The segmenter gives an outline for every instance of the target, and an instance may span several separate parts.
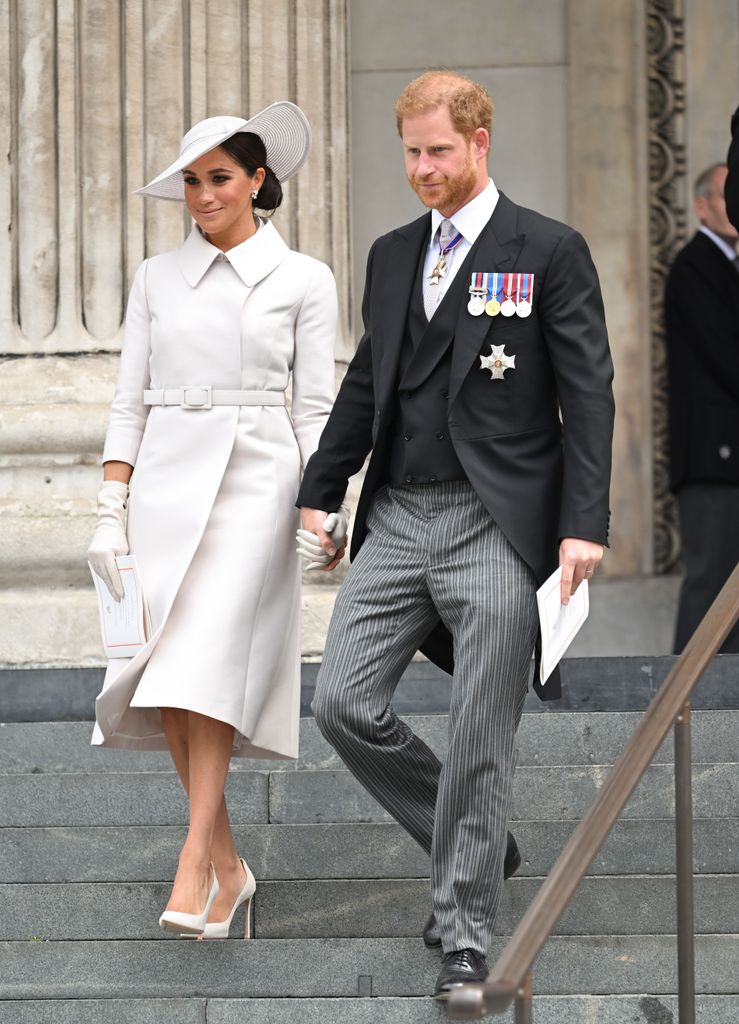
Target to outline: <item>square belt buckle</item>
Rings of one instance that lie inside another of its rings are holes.
[[[183,409],[212,409],[212,386],[208,385],[202,386],[192,386],[184,387],[182,399],[180,404]]]

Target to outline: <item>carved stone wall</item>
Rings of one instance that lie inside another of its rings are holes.
[[[0,557],[0,663],[86,663],[101,658],[85,552],[92,526],[93,501],[100,477],[99,460],[114,379],[128,287],[141,258],[179,245],[190,226],[182,205],[132,197],[131,192],[165,167],[177,154],[182,133],[196,120],[219,113],[249,115],[277,99],[291,99],[307,112],[315,137],[310,161],[286,187],[285,204],[274,220],[289,244],[328,262],[336,273],[341,305],[338,357],[347,358],[352,347],[348,332],[351,272],[348,205],[347,20],[345,0],[0,0],[0,129],[4,147],[0,176]]]
[[[654,571],[660,575],[675,568],[680,552],[680,541],[675,500],[669,490],[667,418],[667,383],[663,307],[665,280],[671,264],[686,238],[687,189],[685,175],[685,119],[684,14],[682,0],[649,0],[647,42],[648,52],[649,98],[650,312],[652,379],[653,483],[654,530]]]

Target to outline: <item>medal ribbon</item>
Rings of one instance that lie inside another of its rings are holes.
[[[441,244],[441,239],[439,239],[439,259],[454,249],[463,239],[463,235],[459,233],[443,248]]]

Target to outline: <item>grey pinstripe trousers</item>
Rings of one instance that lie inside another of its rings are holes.
[[[523,706],[537,626],[534,576],[465,481],[389,488],[378,494],[368,517],[368,535],[337,597],[313,704],[318,726],[359,781],[431,856],[432,900],[445,952],[469,947],[485,954],[500,898],[514,760],[514,741]],[[455,664],[449,716],[449,751],[443,766],[432,752],[394,712],[390,702],[399,679],[419,645],[440,617],[454,638]]]

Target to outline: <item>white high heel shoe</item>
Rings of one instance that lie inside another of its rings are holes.
[[[256,888],[256,881],[245,860],[240,857],[240,861],[246,875],[246,881],[233,906],[227,919],[221,922],[211,923],[206,924],[202,935],[202,939],[217,938],[228,938],[230,925],[236,911],[242,904],[246,902],[245,915],[244,940],[248,940],[250,936],[251,907]]]
[[[211,863],[212,882],[204,910],[199,914],[192,914],[181,912],[165,910],[159,918],[159,924],[162,930],[196,936],[202,935],[206,927],[207,920],[213,903],[219,893],[219,886],[214,868]]]

